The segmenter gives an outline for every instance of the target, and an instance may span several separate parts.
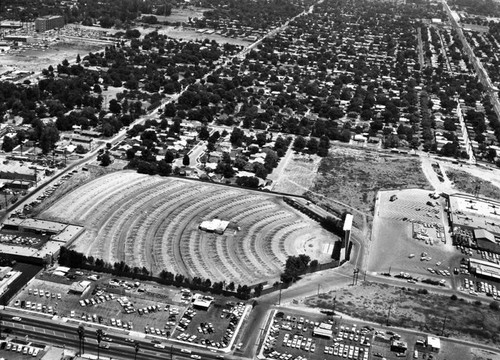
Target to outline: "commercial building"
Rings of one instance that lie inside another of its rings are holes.
[[[440,347],[441,347],[440,343],[440,339],[436,337],[432,336],[427,336],[426,343],[426,347],[431,351],[436,353],[440,351]]]
[[[498,238],[492,233],[484,229],[475,229],[473,233],[474,233],[474,238],[476,242],[478,249],[489,251],[496,253],[500,253],[500,238]]]
[[[23,26],[22,22],[18,21],[10,21],[6,20],[8,21],[0,21],[0,28],[9,29],[18,29],[23,27]]]
[[[92,283],[93,282],[86,280],[82,280],[84,281],[76,282],[72,283],[69,292],[71,293],[79,295],[83,295],[90,287]]]
[[[35,30],[38,32],[44,32],[48,30],[64,27],[65,23],[64,18],[61,16],[55,16],[49,15],[47,16],[41,17],[36,19],[35,22]]]
[[[453,230],[455,242],[464,245],[496,253],[500,253],[500,203],[495,200],[475,197],[471,195],[461,194],[449,195],[448,202],[448,217],[450,225]]]
[[[197,294],[193,303],[193,307],[197,309],[199,309],[207,311],[212,303],[214,299],[213,297],[209,296],[204,296],[200,294]]]
[[[34,42],[34,38],[32,36],[24,35],[7,35],[2,38],[6,41],[10,41],[26,43],[32,43]]]
[[[475,276],[486,277],[491,278],[496,280],[500,280],[500,265],[487,261],[478,259],[470,258],[469,261],[469,271],[477,275]]]
[[[0,167],[0,179],[13,180],[17,180],[36,181],[36,172],[26,166],[16,162],[9,162],[7,163],[3,163]]]
[[[330,339],[332,338],[332,324],[324,323],[320,323],[318,326],[314,327],[313,331],[313,335]]]

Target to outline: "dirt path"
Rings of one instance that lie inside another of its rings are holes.
[[[442,192],[447,193],[451,193],[456,192],[451,182],[446,175],[443,167],[440,161],[425,155],[420,156],[422,164],[422,170],[424,174],[432,186],[437,192],[442,193]],[[433,163],[436,163],[440,165],[441,170],[443,174],[444,182],[441,182],[438,177],[432,166]]]
[[[268,179],[274,180],[273,181],[272,190],[274,190],[275,186],[280,182],[284,180],[286,181],[287,179],[283,179],[284,170],[288,165],[293,155],[293,151],[291,146],[290,145],[287,151],[284,156],[279,163],[277,168],[270,174],[268,175]]]

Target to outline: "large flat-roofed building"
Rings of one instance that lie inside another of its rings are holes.
[[[500,253],[500,238],[497,237],[492,233],[484,229],[475,229],[473,233],[478,249],[489,251],[496,253]]]
[[[32,43],[34,42],[34,38],[32,36],[24,35],[7,35],[3,37],[5,41],[11,41],[27,43]]]
[[[500,253],[500,202],[490,199],[480,198],[465,194],[455,194],[449,196],[448,219],[454,234],[454,239],[459,244],[493,252]],[[467,241],[462,239],[466,233]]]
[[[57,16],[49,15],[47,16],[41,17],[36,19],[35,22],[35,30],[38,32],[44,32],[48,30],[64,27],[65,23],[64,18],[61,16]]]
[[[477,198],[471,195],[463,194],[449,195],[449,219],[452,227],[458,226],[472,229],[481,228],[495,234],[500,234],[500,202],[491,199]]]
[[[22,22],[18,21],[12,21],[7,20],[3,21],[0,21],[0,28],[13,29],[23,28],[21,27],[23,26]]]
[[[0,179],[17,180],[36,181],[36,175],[34,171],[26,166],[16,162],[11,162],[7,163],[3,163],[0,167]]]
[[[491,278],[496,280],[500,280],[500,265],[487,261],[478,259],[470,258],[469,261],[469,268],[470,272],[476,274],[476,276],[486,277]]]

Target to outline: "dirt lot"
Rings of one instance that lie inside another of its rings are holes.
[[[278,170],[280,167],[282,162],[286,162],[286,163],[277,178],[275,172],[270,176],[275,182],[273,187],[273,191],[302,195],[313,187],[321,160],[321,158],[315,155],[304,155],[290,151],[281,161]],[[275,175],[276,178],[271,177]]]
[[[457,191],[474,194],[477,186],[479,185],[479,194],[480,194],[489,198],[500,200],[500,189],[489,181],[483,179],[472,175],[467,172],[459,170],[453,169],[447,169],[446,172],[447,177],[451,180],[455,187]]]
[[[47,49],[29,49],[18,52],[20,53],[5,54],[0,56],[0,63],[5,67],[14,67],[18,70],[25,71],[41,72],[42,70],[48,68],[50,64],[54,67],[65,59],[71,62],[76,59],[76,58],[79,53],[82,58],[90,52],[95,52],[103,49],[102,45],[79,44],[73,45],[64,42],[53,44]]]
[[[373,211],[376,194],[381,189],[400,189],[409,187],[430,188],[428,182],[421,169],[420,160],[416,158],[349,148],[340,147],[330,149],[330,155],[322,160],[318,170],[318,175],[312,190],[350,205],[360,210],[369,212]]]
[[[361,282],[356,286],[337,290],[307,299],[306,304],[310,306],[331,309],[335,306],[336,310],[354,317],[379,323],[386,324],[390,307],[390,314],[389,323],[393,326],[417,329],[429,333],[441,335],[444,319],[446,315],[445,334],[452,337],[492,344],[498,344],[500,340],[500,312],[490,309],[489,305],[493,300],[472,303],[460,298],[453,300],[448,296],[420,292],[414,289],[367,282]]]

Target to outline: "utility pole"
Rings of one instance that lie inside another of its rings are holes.
[[[357,283],[359,271],[359,269],[357,268],[353,270],[353,281],[352,286],[356,285]]]
[[[390,304],[388,311],[388,313],[386,321],[386,326],[389,326],[390,313],[391,313],[392,304]]]
[[[443,321],[443,325],[442,329],[441,336],[444,336],[445,329],[447,318],[447,314],[446,314],[444,319]]]
[[[282,288],[282,284],[280,281],[279,288],[279,293],[278,306],[280,306],[281,302],[281,294]]]

